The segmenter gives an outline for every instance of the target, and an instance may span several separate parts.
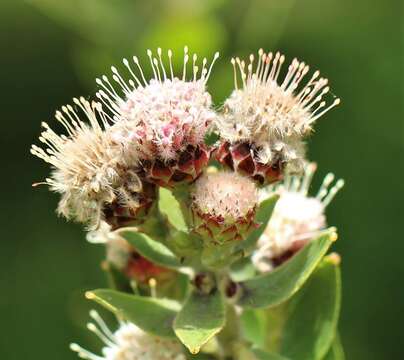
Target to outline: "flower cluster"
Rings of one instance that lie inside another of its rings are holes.
[[[327,107],[324,98],[329,91],[328,80],[324,78],[316,71],[304,85],[300,85],[309,71],[309,66],[295,59],[290,64],[286,76],[281,80],[280,73],[285,57],[279,53],[264,53],[262,49],[258,52],[258,59],[256,68],[254,64],[255,57],[251,54],[248,66],[238,58],[232,60],[234,71],[235,90],[225,102],[223,115],[218,117],[217,126],[223,141],[217,153],[217,158],[221,163],[250,176],[261,183],[271,183],[281,178],[284,169],[287,165],[290,171],[299,171],[302,166],[304,158],[304,138],[311,133],[314,122],[333,107],[339,104],[340,100],[336,99]],[[237,74],[239,70],[241,79],[241,86],[239,89]]]
[[[329,91],[326,80],[316,72],[300,90],[299,86],[310,67],[294,59],[283,81],[278,80],[284,57],[278,53],[274,56],[260,50],[255,70],[253,54],[248,65],[239,59],[232,60],[235,72],[235,90],[225,102],[223,114],[213,111],[211,97],[205,88],[218,53],[209,66],[206,57],[199,68],[197,55],[190,56],[185,47],[182,76],[174,76],[171,50],[167,52],[168,66],[164,65],[162,49],[158,48],[156,57],[149,49],[148,53],[153,77],[148,81],[137,57],[133,57],[132,65],[126,58],[123,62],[129,75],[129,81],[113,66],[111,82],[106,75],[96,81],[101,88],[96,95],[100,102],[91,104],[82,98],[74,99],[75,107],[68,105],[56,113],[56,118],[66,129],[67,135],[58,135],[44,122],[45,129],[39,140],[47,145],[46,150],[34,145],[31,152],[54,166],[53,176],[45,181],[52,189],[62,195],[58,210],[65,216],[97,227],[102,219],[117,228],[142,219],[153,205],[156,194],[155,185],[173,188],[179,183],[191,183],[197,179],[210,160],[211,148],[204,142],[214,123],[221,139],[215,152],[220,163],[261,183],[269,183],[280,180],[287,164],[291,169],[303,161],[304,149],[303,138],[311,132],[313,122],[338,103],[338,99],[326,108],[323,98]],[[237,66],[241,74],[242,88],[238,87]],[[190,65],[193,70],[187,76],[187,69]]]
[[[112,67],[112,77],[103,76],[96,80],[99,87],[94,103],[80,97],[56,112],[56,120],[65,128],[65,134],[59,135],[45,122],[39,139],[43,146],[32,145],[31,153],[52,165],[52,174],[43,182],[61,196],[57,211],[63,216],[86,224],[91,230],[87,236],[88,242],[105,244],[106,260],[103,264],[113,285],[122,293],[106,290],[94,291],[92,299],[136,323],[120,322],[119,330],[112,332],[96,312],[89,313],[95,322],[87,325],[105,344],[100,357],[72,343],[71,348],[82,358],[90,360],[186,360],[179,341],[154,336],[175,334],[192,353],[198,352],[204,345],[221,358],[230,358],[222,341],[210,342],[214,335],[202,324],[203,331],[190,340],[190,332],[198,329],[201,314],[189,315],[190,309],[222,308],[217,304],[225,299],[260,306],[270,286],[263,285],[263,291],[250,291],[247,282],[241,284],[228,269],[237,261],[249,255],[258,272],[267,271],[283,263],[314,238],[326,227],[325,209],[344,182],[339,180],[330,188],[335,175],[327,174],[317,195],[311,197],[308,191],[316,166],[305,159],[305,141],[317,119],[339,103],[339,98],[326,105],[329,92],[328,81],[316,72],[304,83],[310,67],[295,59],[281,76],[284,55],[259,52],[257,62],[252,54],[248,64],[238,58],[233,60],[235,88],[220,110],[214,108],[207,86],[218,52],[210,62],[205,58],[201,61],[185,47],[182,70],[175,73],[172,51],[148,51],[151,79],[135,55],[131,61],[123,60],[124,70]],[[148,315],[154,318],[153,335],[143,331]],[[252,282],[256,288],[266,277],[259,276]],[[260,195],[279,194],[263,202]],[[190,296],[188,306],[180,307],[186,296]],[[242,274],[242,278],[256,275],[254,268],[251,274]],[[208,139],[218,139],[213,145]],[[155,324],[161,320],[161,329]],[[253,297],[260,293],[258,301]]]
[[[334,179],[332,172],[325,176],[324,180],[319,190],[315,196],[310,196],[308,192],[312,177],[316,169],[316,164],[311,163],[306,165],[304,175],[302,176],[287,176],[283,182],[271,190],[277,192],[280,196],[273,213],[264,233],[259,239],[257,248],[252,258],[257,268],[263,271],[268,271],[273,267],[281,264],[295,253],[318,234],[318,232],[326,227],[326,222],[325,209],[345,183],[342,179],[338,180],[333,187],[329,188]]]
[[[161,338],[146,333],[131,323],[122,322],[118,330],[113,333],[108,327],[97,312],[93,310],[89,314],[95,322],[87,324],[87,328],[98,336],[105,346],[102,350],[102,356],[94,354],[76,344],[71,344],[70,349],[78,353],[81,358],[91,360],[187,360],[182,351],[182,348],[178,341]]]

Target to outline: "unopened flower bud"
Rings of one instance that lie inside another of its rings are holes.
[[[245,238],[254,225],[253,221],[258,199],[258,195],[256,187],[253,181],[248,178],[233,172],[221,172],[204,174],[196,181],[195,186],[191,194],[192,200],[191,209],[195,232],[212,243],[222,243],[234,240],[241,240]]]

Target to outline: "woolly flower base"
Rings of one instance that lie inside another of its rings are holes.
[[[262,175],[266,179],[266,169],[274,165],[278,168],[288,166],[291,171],[299,171],[303,165],[304,151],[304,144],[302,140],[312,131],[312,124],[320,117],[333,107],[340,103],[339,98],[327,107],[323,98],[329,91],[328,80],[320,77],[318,71],[314,73],[310,80],[303,86],[299,87],[309,68],[306,64],[295,59],[290,64],[286,75],[283,80],[279,80],[280,70],[286,58],[280,54],[265,54],[262,49],[258,53],[258,62],[254,71],[254,56],[250,55],[250,61],[248,65],[239,59],[231,59],[234,67],[235,89],[224,105],[224,113],[217,121],[217,127],[223,140],[231,145],[241,144],[250,146],[251,158],[248,162],[260,165],[249,165],[249,170],[251,177],[257,175],[257,168],[267,167],[263,170],[258,170],[259,178],[262,182]],[[242,87],[238,88],[237,67],[240,73],[242,83]],[[273,181],[271,173],[267,182]],[[228,164],[230,160],[226,160],[223,164]],[[235,165],[237,160],[232,160]]]
[[[284,182],[275,189],[280,196],[267,227],[258,242],[257,249],[253,255],[252,259],[257,268],[262,271],[267,271],[281,264],[292,256],[299,250],[309,241],[315,237],[318,232],[326,227],[326,220],[325,211],[326,207],[331,201],[338,191],[344,184],[343,180],[338,180],[334,186],[330,189],[327,189],[334,179],[334,174],[327,174],[320,189],[315,197],[308,196],[308,191],[312,177],[316,169],[316,165],[312,163],[306,166],[304,176],[300,177],[287,177]]]
[[[55,167],[51,177],[45,180],[52,190],[61,194],[62,196],[58,206],[58,212],[67,218],[90,224],[93,227],[97,227],[104,217],[103,210],[116,203],[125,208],[134,218],[143,202],[144,195],[141,195],[143,185],[137,174],[130,169],[128,163],[122,156],[122,147],[113,140],[108,131],[110,127],[108,120],[99,103],[90,103],[83,98],[73,100],[80,111],[76,110],[70,105],[63,106],[61,111],[56,112],[56,118],[66,129],[68,135],[58,135],[47,124],[43,123],[44,130],[39,139],[47,148],[43,149],[33,144],[30,152]],[[83,113],[87,121],[81,121]]]
[[[96,323],[88,323],[87,327],[91,332],[95,333],[106,346],[102,350],[102,356],[96,355],[74,343],[70,345],[71,350],[78,353],[79,357],[90,360],[186,360],[186,356],[182,352],[182,348],[178,341],[155,337],[144,332],[133,324],[124,322],[121,322],[120,326],[116,332],[112,333],[105,323],[96,311],[92,310],[90,315]]]
[[[233,172],[220,172],[205,174],[196,181],[195,186],[191,194],[192,202],[191,208],[194,227],[194,231],[210,241],[221,243],[232,240],[239,240],[244,239],[249,230],[253,227],[253,220],[258,199],[258,194],[255,184],[248,178]]]
[[[171,60],[172,52],[168,51],[169,65],[169,70],[164,66],[161,49],[158,49],[158,58],[153,57],[151,51],[148,52],[153,72],[155,77],[148,81],[144,78],[142,69],[137,58],[134,56],[134,62],[138,69],[139,75],[135,74],[126,58],[124,62],[132,77],[127,84],[114,66],[112,70],[114,79],[120,84],[123,96],[118,96],[111,84],[106,77],[96,80],[103,87],[96,96],[111,110],[116,123],[112,130],[113,137],[118,142],[122,144],[125,152],[130,158],[137,157],[141,162],[146,178],[160,185],[169,187],[178,182],[191,182],[201,173],[202,169],[208,162],[210,150],[204,145],[204,140],[216,116],[215,112],[211,109],[212,105],[211,95],[206,91],[206,82],[212,68],[213,62],[208,71],[206,67],[207,60],[203,60],[200,78],[197,76],[198,68],[196,64],[197,56],[193,55],[193,76],[191,80],[186,80],[186,70],[189,57],[186,47],[184,58],[184,68],[182,78],[174,77]]]

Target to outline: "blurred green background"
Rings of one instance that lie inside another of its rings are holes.
[[[339,227],[340,237],[334,248],[342,254],[344,292],[341,331],[348,360],[403,359],[404,290],[403,187],[404,165],[403,157],[404,139],[402,105],[403,60],[402,51],[402,1],[368,0],[169,0],[34,0],[28,1],[0,0],[0,69],[2,173],[0,276],[0,360],[43,359],[75,359],[76,355],[67,350],[69,342],[75,340],[94,350],[99,345],[85,329],[89,305],[82,295],[84,290],[103,286],[105,282],[99,266],[103,248],[86,243],[81,227],[58,218],[54,212],[58,197],[49,193],[45,187],[31,189],[31,183],[43,179],[48,173],[48,166],[29,155],[29,145],[37,140],[41,121],[52,119],[55,110],[74,96],[92,94],[96,88],[94,78],[108,71],[110,64],[119,64],[122,58],[137,54],[144,58],[145,49],[158,47],[180,49],[186,44],[194,51],[210,57],[218,49],[222,55],[209,84],[218,106],[231,91],[232,71],[228,59],[234,54],[245,55],[260,48],[280,50],[290,59],[295,56],[320,69],[331,81],[332,89],[344,102],[318,122],[315,135],[310,141],[310,158],[319,162],[320,169],[315,184],[330,170],[346,180],[346,186],[329,208],[328,220]]]

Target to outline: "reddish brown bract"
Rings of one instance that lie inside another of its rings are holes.
[[[103,211],[104,215],[104,220],[111,226],[112,230],[131,225],[138,225],[143,223],[154,203],[157,196],[157,189],[155,185],[151,183],[143,181],[142,186],[142,192],[131,194],[135,200],[136,206],[132,207],[121,203],[118,200],[106,205]]]
[[[260,163],[257,158],[256,151],[253,146],[247,143],[241,143],[231,144],[228,142],[223,142],[218,148],[215,153],[215,158],[223,165],[242,174],[250,177],[260,184],[270,184],[278,181],[282,179],[283,167],[282,163],[278,159],[269,164]]]
[[[177,160],[170,160],[166,162],[159,159],[152,162],[150,161],[145,161],[142,163],[146,178],[150,181],[160,186],[168,188],[172,188],[176,185],[182,183],[191,183],[199,177],[204,167],[208,164],[210,157],[210,149],[203,144],[196,146],[189,145],[186,150],[178,155]]]

